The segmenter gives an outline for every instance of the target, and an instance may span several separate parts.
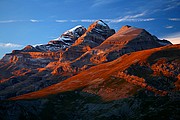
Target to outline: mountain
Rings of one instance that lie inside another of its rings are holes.
[[[0,75],[1,79],[0,91],[1,99],[5,99],[11,97],[39,90],[41,89],[57,83],[75,75],[91,67],[96,65],[114,60],[119,57],[127,53],[147,49],[163,46],[163,45],[159,43],[160,40],[150,34],[146,30],[129,26],[128,25],[124,26],[117,32],[112,29],[105,23],[100,19],[89,26],[87,30],[82,26],[77,26],[65,32],[59,37],[55,40],[51,40],[48,44],[37,46],[34,47],[29,45],[21,50],[16,50],[9,54],[6,54],[1,61],[1,68],[2,74]],[[65,50],[64,47],[60,47],[56,50],[56,46],[63,46],[67,39],[74,42],[68,42],[69,46]],[[42,49],[45,48],[51,48],[51,52],[50,50]],[[16,89],[12,88],[13,85]],[[52,47],[46,47],[50,45]],[[66,35],[66,40],[64,39]]]
[[[114,29],[110,29],[108,25],[101,20],[99,20],[95,22],[89,26],[87,30],[81,37],[76,40],[74,44],[70,47],[63,53],[61,59],[60,57],[60,61],[70,61],[74,60],[79,57],[84,53],[93,48],[99,45],[109,37],[115,33],[115,31]]]
[[[91,66],[94,65],[102,63],[107,62],[114,60],[123,55],[127,53],[143,50],[157,47],[164,46],[159,41],[161,40],[157,39],[153,39],[155,38],[149,33],[145,30],[140,28],[137,28],[129,26],[125,25],[127,26],[124,26],[116,33],[108,38],[98,46],[90,50],[74,61],[73,60],[72,66],[76,66],[80,67],[80,66],[84,67],[88,67],[87,65]]]
[[[97,94],[106,100],[110,100],[119,99],[131,94],[129,93],[134,89],[145,88],[156,93],[157,94],[164,95],[172,91],[180,89],[178,85],[180,81],[179,77],[180,59],[180,45],[171,45],[173,46],[168,46],[135,52],[128,54],[126,54],[115,60],[111,62],[109,62],[95,66],[76,75],[66,80],[41,90],[13,98],[14,99],[26,99],[43,97],[48,95],[55,94],[62,92],[76,90],[83,88],[82,91]],[[171,53],[175,53],[172,56]],[[139,86],[140,88],[135,87]],[[177,82],[177,87],[176,85]]]
[[[80,36],[86,29],[81,26],[77,26],[67,31],[60,36],[57,41],[62,41],[65,35],[69,34],[71,37],[73,33],[77,39],[77,33],[79,38],[75,42],[74,44],[70,45],[65,49],[61,47],[54,51],[53,47],[59,46],[64,45],[60,43],[54,44],[47,44],[34,47],[29,45],[24,48],[25,49],[20,50],[16,50],[9,54],[7,54],[2,58],[0,70],[3,71],[0,76],[1,77],[0,94],[1,94],[0,98],[5,99],[9,97],[15,96],[34,91],[38,90],[68,78],[76,73],[70,74],[73,72],[69,66],[68,68],[68,61],[76,58],[80,56],[88,50],[99,45],[107,38],[116,32],[107,25],[107,24],[100,20],[98,20],[89,26],[86,32],[81,36]],[[67,61],[63,65],[65,70],[71,71],[71,73],[61,73],[64,74],[60,76],[55,74],[53,66],[57,66],[62,61]],[[43,49],[45,47],[46,49],[49,45],[52,51]],[[16,88],[15,90],[10,86],[15,86]]]
[[[102,119],[107,120],[111,119],[116,120],[123,119],[121,120],[130,119],[140,120],[147,119],[179,119],[179,99],[180,81],[179,77],[180,59],[180,45],[172,45],[163,47],[140,51],[124,55],[114,61],[101,64],[84,71],[75,76],[54,85],[48,87],[39,91],[30,93],[12,98],[8,101],[0,101],[1,118],[5,120],[10,118],[13,119],[55,119],[75,120],[79,119],[94,120],[100,120]]]
[[[101,20],[97,20],[88,27],[87,29],[80,25],[68,30],[54,40],[50,40],[47,44],[34,46],[29,45],[21,50],[13,50],[12,53],[6,54],[0,61],[0,115],[2,120],[11,119],[66,119],[70,120],[85,119],[89,120],[114,119],[179,119],[179,101],[180,79],[179,73],[180,69],[180,44],[174,45],[166,40],[161,40],[144,29],[126,25],[116,32]]]

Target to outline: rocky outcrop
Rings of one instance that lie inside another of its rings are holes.
[[[59,44],[59,42],[63,42],[65,44],[73,44],[75,41],[76,40],[86,32],[86,28],[82,27],[84,26],[78,25],[80,26],[77,26],[65,32],[59,37],[55,39],[48,42],[48,44]]]
[[[153,38],[158,41],[161,45],[171,45],[173,44],[169,41],[164,39],[162,40],[160,40],[155,36],[153,34]]]
[[[95,58],[101,58],[101,56],[106,57],[106,61],[111,61],[115,59],[124,54],[132,52],[137,51],[154,48],[159,47],[164,45],[159,44],[157,40],[154,39],[152,35],[145,30],[140,28],[137,28],[129,26],[123,26],[118,32],[109,38],[105,41],[99,46],[93,51],[97,51],[92,53],[96,53],[92,55],[97,57]]]
[[[82,27],[84,26],[78,25],[80,26],[77,26],[65,32],[59,37],[55,39],[48,42],[48,45],[57,45],[61,44],[62,45],[62,49],[64,49],[70,46],[81,36],[86,32],[86,28]]]
[[[89,26],[87,30],[81,37],[77,39],[73,45],[65,50],[60,57],[59,61],[59,65],[54,68],[53,67],[54,71],[51,73],[56,74],[60,74],[62,73],[57,71],[59,71],[58,69],[62,68],[62,64],[65,62],[69,61],[69,63],[67,67],[71,66],[71,69],[76,72],[67,71],[65,72],[69,72],[73,74],[79,72],[88,68],[89,67],[79,65],[82,64],[86,64],[86,59],[83,63],[77,64],[73,64],[76,59],[78,59],[85,53],[98,46],[103,42],[109,37],[115,33],[115,30],[109,28],[109,26],[101,20],[98,20]],[[89,57],[85,58],[88,59],[88,58]],[[64,72],[66,71],[61,71]]]
[[[60,57],[60,61],[68,61],[66,60],[70,61],[74,60],[79,57],[84,53],[93,48],[101,44],[102,42],[115,33],[115,30],[109,28],[109,26],[101,20],[99,20],[90,25],[85,33],[75,41],[76,42],[63,53],[61,59]]]
[[[116,59],[125,54],[137,51],[149,49],[167,45],[170,45],[168,44],[163,44],[163,45],[158,42],[162,40],[160,40],[156,38],[149,33],[145,30],[140,28],[137,28],[126,25],[127,26],[123,26],[119,31],[108,38],[98,46],[88,51],[78,58],[72,62],[71,63],[72,67],[73,65],[75,69],[76,67],[80,68],[84,68],[87,69],[92,66],[103,63],[111,61]]]

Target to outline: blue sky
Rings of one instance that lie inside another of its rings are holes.
[[[96,20],[101,19],[105,21],[109,26],[117,31],[124,25],[129,25],[146,29],[146,30],[160,38],[170,39],[174,43],[180,43],[180,13],[179,15],[180,7],[180,0],[115,0],[0,0],[0,58],[6,53],[10,52],[15,49],[21,49],[27,45],[45,44],[50,40],[56,38],[60,35],[65,31],[77,25],[82,25],[87,27]]]

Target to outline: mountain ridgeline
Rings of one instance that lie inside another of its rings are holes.
[[[180,44],[174,45],[167,40],[161,40],[144,29],[126,25],[116,32],[101,20],[97,20],[87,28],[79,25],[65,32],[57,38],[50,41],[46,44],[34,46],[28,45],[21,50],[14,50],[10,53],[6,54],[0,61],[0,115],[0,119],[4,120],[15,119],[34,119],[75,120],[82,119],[91,120],[128,119],[180,119],[179,112],[180,107],[178,103],[180,99],[179,95],[180,85]]]

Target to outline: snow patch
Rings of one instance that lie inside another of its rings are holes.
[[[100,25],[104,26],[108,26],[106,24],[99,20],[97,23]]]

